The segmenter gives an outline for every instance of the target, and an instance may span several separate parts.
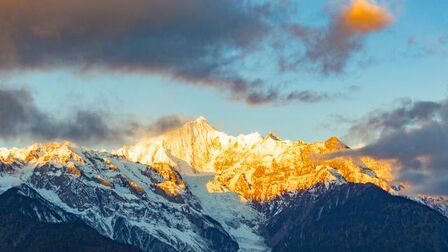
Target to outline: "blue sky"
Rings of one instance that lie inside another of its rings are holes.
[[[285,85],[285,89],[313,90],[319,92],[343,93],[347,96],[339,99],[324,100],[314,103],[263,104],[255,106],[229,99],[229,94],[219,89],[188,84],[187,80],[173,78],[161,73],[124,72],[92,69],[87,72],[79,71],[77,66],[65,66],[40,69],[4,71],[2,75],[2,85],[12,88],[24,88],[32,92],[37,106],[47,113],[56,117],[62,114],[69,114],[74,109],[100,110],[121,118],[131,117],[143,121],[150,121],[166,115],[182,115],[194,118],[200,116],[204,116],[219,129],[230,134],[248,133],[258,131],[265,134],[271,131],[286,139],[301,139],[307,141],[323,140],[334,135],[346,138],[349,143],[356,142],[347,135],[352,120],[360,119],[372,110],[392,107],[398,99],[406,97],[417,100],[442,100],[447,96],[448,78],[446,70],[448,66],[448,17],[446,13],[448,2],[442,1],[397,1],[382,1],[382,5],[387,4],[395,20],[388,26],[365,36],[362,50],[353,53],[343,71],[326,75],[312,69],[298,69],[288,72],[278,72],[276,63],[272,59],[273,51],[269,44],[264,45],[249,56],[232,62],[232,67],[238,70],[240,74],[252,78],[262,78],[274,86]],[[325,26],[329,21],[328,9],[335,4],[331,1],[297,1],[298,10],[291,18],[295,21],[312,26]],[[343,122],[337,117],[343,117],[350,120]],[[435,51],[432,53],[424,53],[430,49]],[[353,91],[353,86],[358,87]]]

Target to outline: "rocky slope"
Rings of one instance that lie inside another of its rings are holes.
[[[23,149],[1,150],[1,163],[0,191],[7,191],[11,186],[27,185],[47,201],[60,207],[66,212],[74,215],[84,223],[93,228],[103,235],[117,241],[133,245],[145,251],[159,250],[168,251],[235,251],[239,248],[218,222],[204,214],[200,205],[182,181],[179,174],[163,164],[150,166],[130,162],[116,155],[77,148],[68,143],[57,143],[44,145],[36,145]]]
[[[85,224],[74,215],[67,213],[63,210],[40,197],[38,193],[26,186],[22,186],[18,188],[13,188],[0,195],[0,251],[8,252],[17,251],[97,251],[138,252],[137,248],[114,241],[99,234],[93,229]]]

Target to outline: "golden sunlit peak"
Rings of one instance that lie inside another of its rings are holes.
[[[201,116],[199,116],[196,120],[196,122],[208,122],[208,121],[205,117]]]
[[[293,142],[280,139],[271,132],[264,137],[257,133],[235,137],[230,136],[212,129],[205,118],[201,117],[186,124],[179,129],[170,132],[155,140],[142,142],[134,146],[123,148],[116,152],[134,161],[146,164],[161,172],[167,180],[172,182],[160,183],[156,186],[171,196],[182,192],[182,183],[167,172],[176,170],[189,175],[199,172],[215,173],[214,178],[207,183],[207,189],[211,192],[224,192],[231,191],[246,199],[260,201],[266,201],[282,195],[286,192],[291,192],[311,189],[317,185],[328,183],[372,183],[386,190],[390,190],[389,181],[390,166],[369,158],[352,159],[351,157],[339,156],[328,159],[316,159],[315,156],[343,151],[349,148],[335,136],[323,142],[318,142],[309,144],[302,141]]]
[[[343,143],[337,137],[333,136],[334,137],[331,137],[325,141],[325,146],[329,149],[333,151],[348,149],[349,147],[347,146]]]
[[[201,116],[195,120],[185,123],[184,126],[196,128],[200,128],[208,130],[214,130],[214,128],[205,117]]]
[[[393,21],[394,17],[389,11],[387,7],[380,5],[375,1],[369,0],[352,0],[350,5],[344,10],[341,16],[342,21],[345,26],[352,31],[356,32],[365,33],[373,32],[381,29],[389,25]]]
[[[15,148],[9,149],[4,149],[0,152],[0,156],[6,157],[19,161],[23,163],[38,164],[52,162],[61,164],[73,161],[80,163],[84,163],[84,160],[76,153],[75,148],[77,148],[77,145],[71,142],[67,141],[61,142],[55,142],[43,144],[36,144],[26,147],[22,149]]]
[[[204,125],[210,125],[210,124],[206,118],[202,116],[198,117],[197,119],[186,122],[185,125],[191,124]]]

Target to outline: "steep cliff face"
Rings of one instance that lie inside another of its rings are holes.
[[[145,251],[159,250],[168,251],[236,251],[238,246],[218,222],[204,214],[200,205],[183,182],[179,174],[168,166],[162,165],[150,166],[131,162],[112,154],[79,148],[67,143],[56,143],[44,145],[35,145],[24,149],[2,150],[3,157],[10,157],[8,162],[1,162],[6,169],[0,175],[0,180],[11,183],[0,183],[1,191],[5,191],[12,187],[25,185],[36,191],[38,195],[50,203],[58,206],[66,212],[75,216],[84,223],[103,235],[117,241],[133,245]]]
[[[214,172],[213,162],[215,156],[219,154],[222,146],[227,144],[230,139],[226,135],[215,130],[205,119],[201,117],[194,121],[188,122],[180,128],[167,133],[161,136],[146,140],[139,143],[134,146],[126,146],[115,152],[125,156],[130,160],[147,164],[160,163],[166,163],[175,166],[181,171],[186,173],[205,172]]]
[[[387,162],[379,161],[366,157],[362,157],[356,160],[346,157],[339,157],[329,158],[329,154],[350,149],[336,138],[331,138],[326,141],[308,144],[301,141],[282,140],[271,133],[264,137],[257,133],[235,137],[227,135],[214,129],[203,117],[186,124],[180,128],[155,138],[143,141],[133,146],[127,146],[115,152],[131,160],[151,165],[155,163],[166,163],[185,174],[208,172],[215,174],[214,179],[209,182],[207,187],[210,192],[234,192],[249,200],[266,201],[285,193],[309,189],[320,183],[343,183],[347,182],[358,183],[372,183],[386,190],[392,190],[388,182],[391,178],[390,167]]]

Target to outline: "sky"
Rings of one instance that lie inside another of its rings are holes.
[[[402,179],[412,183],[441,184],[425,191],[441,193],[439,189],[448,185],[445,153],[436,153],[431,149],[396,153],[404,146],[417,145],[427,136],[435,134],[440,141],[433,148],[443,148],[448,141],[448,130],[441,126],[445,121],[444,109],[448,88],[448,18],[446,1],[387,0],[297,0],[265,1],[231,0],[221,1],[199,0],[86,0],[70,1],[40,0],[0,1],[0,116],[0,145],[9,147],[41,142],[67,139],[83,145],[110,148],[169,130],[193,118],[204,116],[218,129],[233,135],[255,132],[266,134],[271,131],[283,139],[299,139],[311,142],[338,136],[351,146],[360,147],[359,153],[398,160],[405,171]],[[375,148],[405,133],[407,140],[388,148]],[[439,181],[429,180],[435,173],[444,178]],[[420,109],[427,102],[433,103],[432,109]],[[436,133],[432,130],[436,125],[441,127]],[[412,165],[404,161],[414,160]]]

